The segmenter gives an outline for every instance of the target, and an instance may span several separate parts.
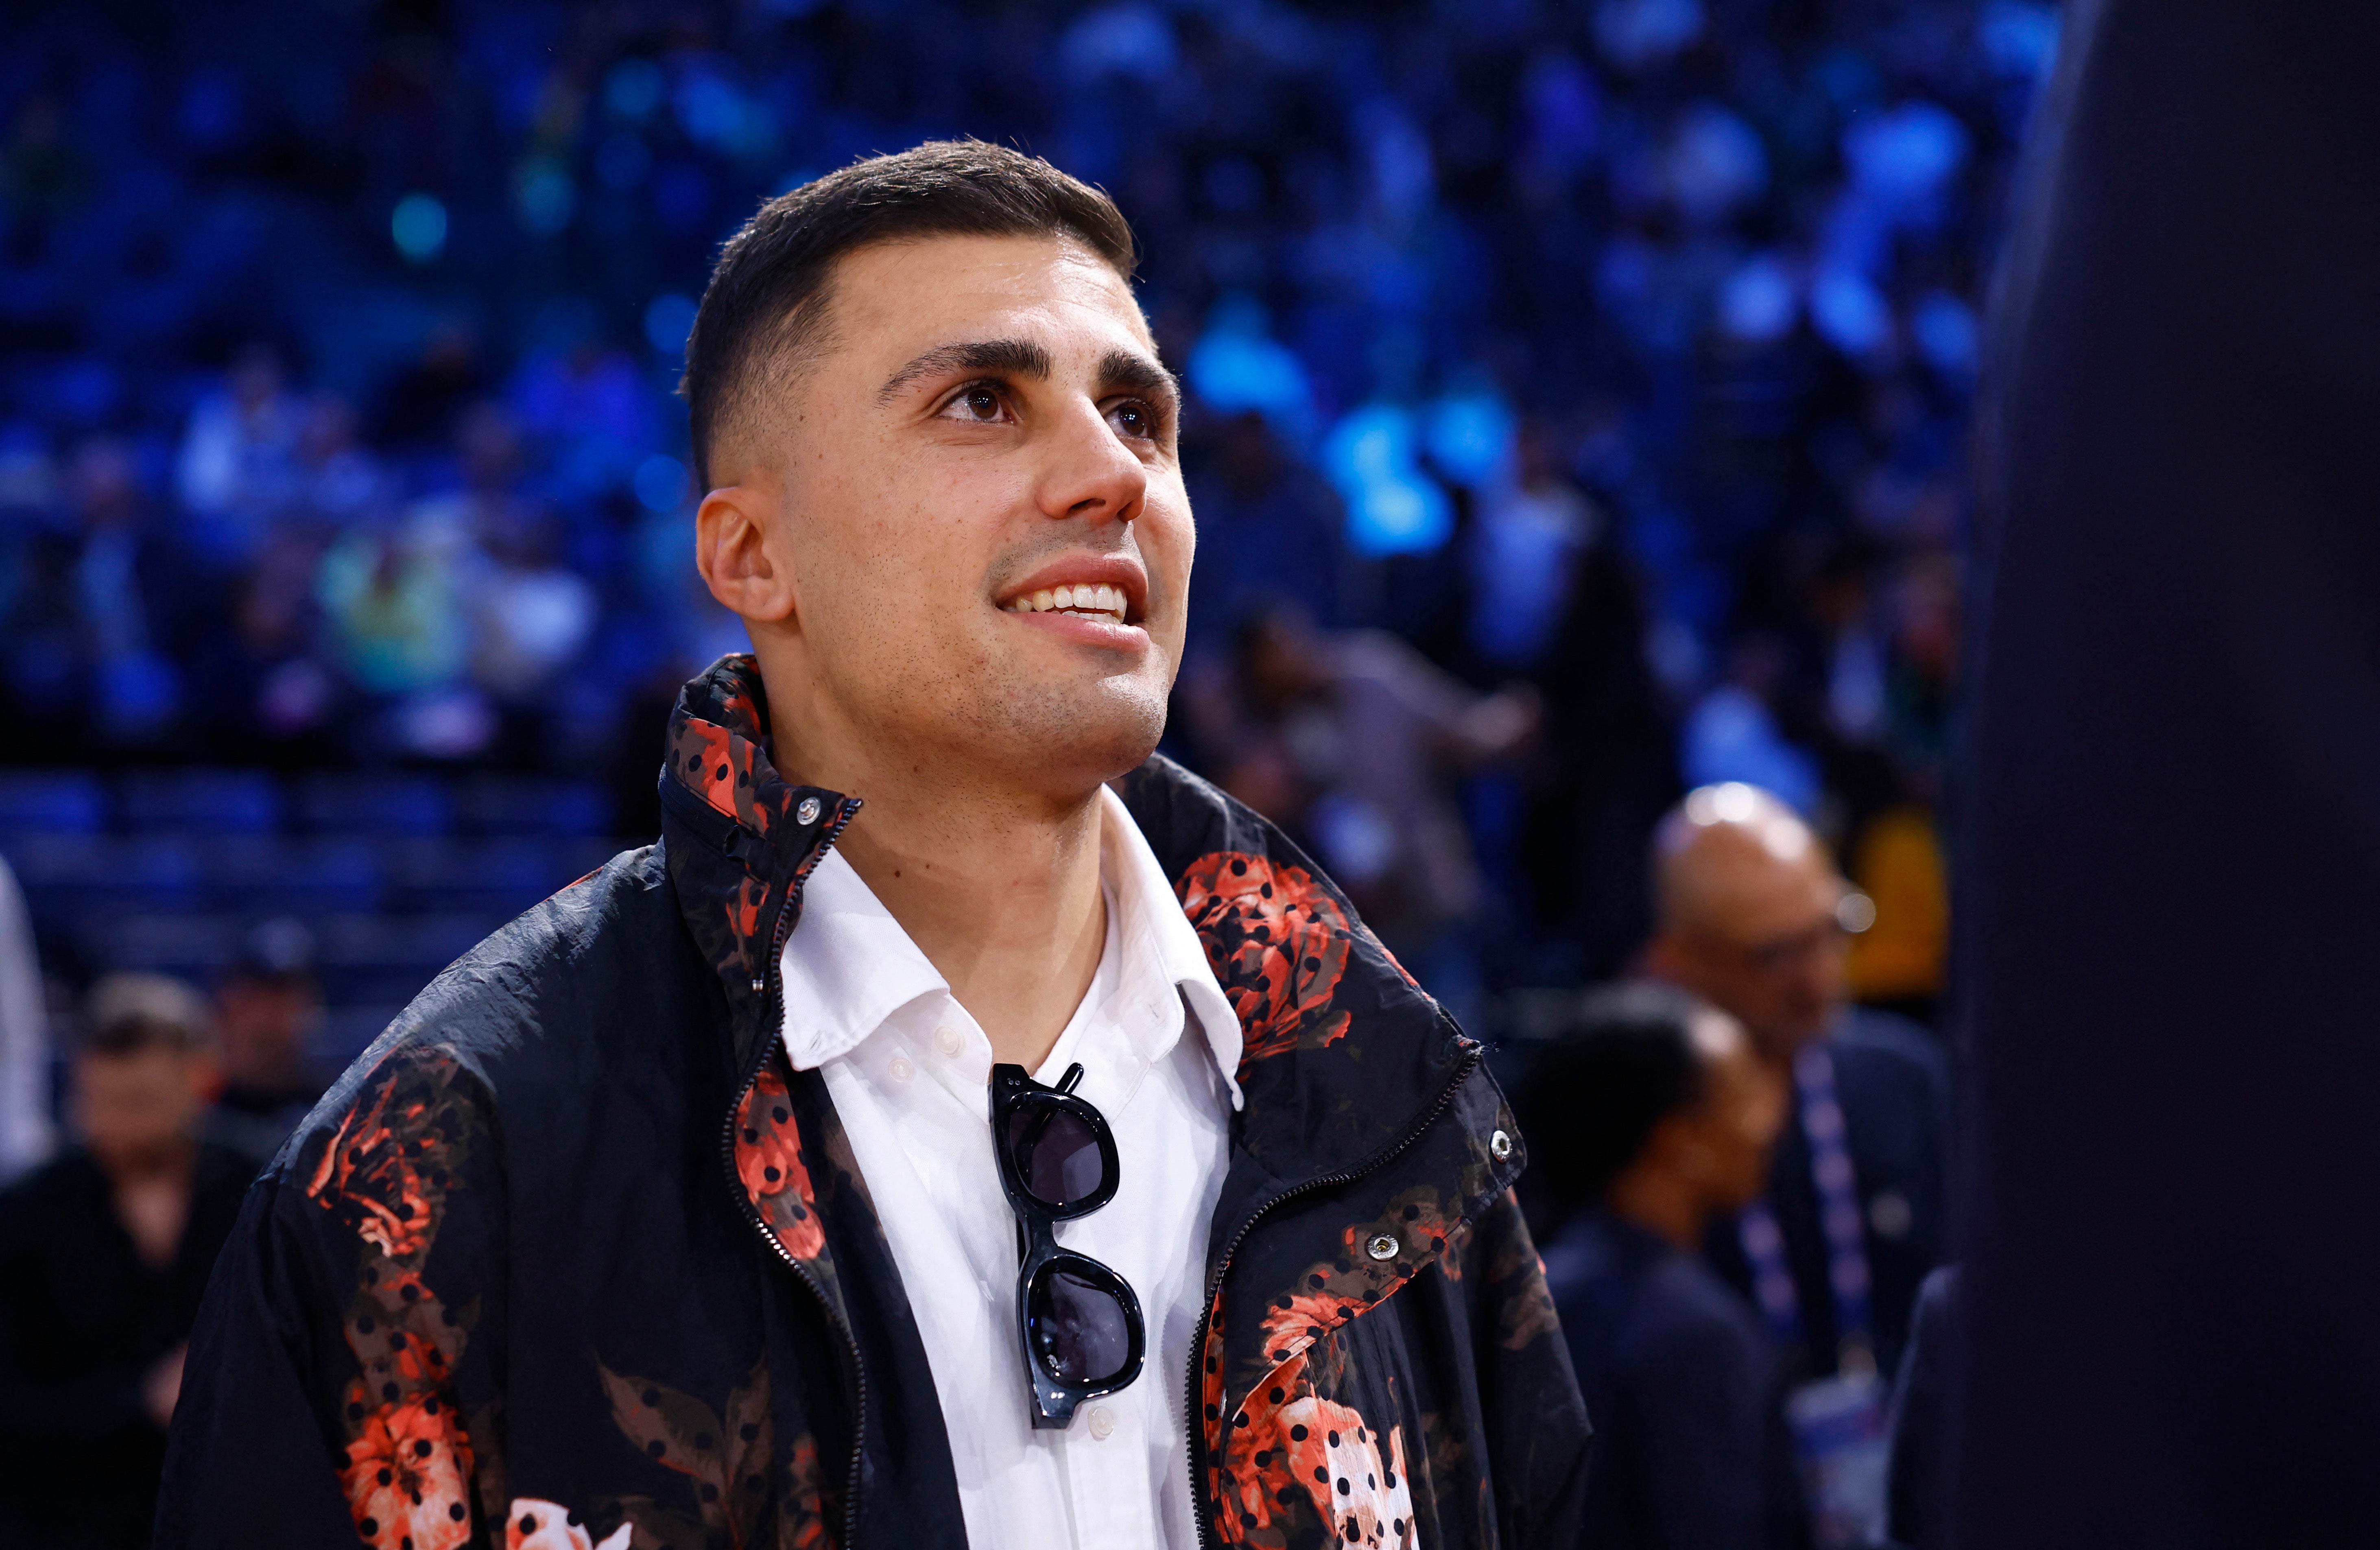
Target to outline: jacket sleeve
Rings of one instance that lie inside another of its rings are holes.
[[[155,1543],[163,1550],[357,1545],[377,1550],[450,1550],[485,1542],[488,1511],[502,1512],[493,1455],[476,1463],[457,1369],[478,1315],[489,1305],[481,1284],[500,1237],[491,1203],[503,1196],[485,1089],[454,1056],[435,1048],[399,1047],[319,1111],[251,1191],[233,1236],[217,1263],[190,1346],[180,1403],[174,1417]],[[484,1475],[494,1507],[476,1498]]]
[[[161,1550],[205,1547],[354,1545],[358,1533],[341,1484],[346,1451],[325,1422],[336,1412],[345,1378],[319,1359],[325,1327],[335,1324],[334,1294],[310,1272],[307,1237],[314,1224],[289,1215],[286,1187],[269,1177],[251,1189],[237,1226],[217,1263],[193,1335],[171,1434],[154,1544]]]
[[[1536,1251],[1512,1192],[1508,1190],[1472,1222],[1463,1276],[1474,1288],[1474,1356],[1494,1480],[1500,1542],[1507,1545],[1568,1550],[1577,1543],[1584,1507],[1590,1440],[1589,1422]]]

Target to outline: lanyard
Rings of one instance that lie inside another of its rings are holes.
[[[1847,1372],[1874,1372],[1869,1300],[1870,1285],[1860,1206],[1830,1056],[1822,1040],[1804,1047],[1794,1058],[1794,1081],[1801,1124],[1808,1145],[1828,1258],[1828,1279],[1835,1304],[1839,1369]],[[1790,1347],[1800,1343],[1805,1335],[1796,1284],[1787,1258],[1782,1232],[1768,1200],[1763,1197],[1743,1211],[1738,1231],[1752,1271],[1755,1293],[1779,1341]]]

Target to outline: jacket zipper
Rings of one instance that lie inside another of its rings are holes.
[[[1281,1202],[1316,1190],[1352,1183],[1388,1165],[1411,1146],[1445,1109],[1485,1056],[1485,1047],[1475,1044],[1463,1055],[1460,1065],[1429,1107],[1396,1142],[1353,1169],[1305,1180],[1265,1201],[1243,1221],[1229,1241],[1211,1275],[1191,1346],[1185,1395],[1189,1466],[1198,1544],[1205,1550],[1213,1545],[1212,1502],[1200,1474],[1201,1456],[1205,1448],[1204,1417],[1201,1413],[1202,1365],[1214,1301],[1233,1255],[1258,1220]],[[1441,1008],[1439,1017],[1451,1029],[1455,1027]]]
[[[795,879],[776,923],[764,966],[764,1026],[756,1056],[731,1102],[722,1126],[722,1154],[726,1176],[746,1219],[777,1256],[816,1298],[842,1340],[856,1390],[854,1443],[844,1497],[844,1550],[854,1550],[868,1410],[867,1376],[855,1334],[819,1282],[784,1248],[759,1213],[742,1186],[735,1157],[736,1119],[777,1040],[767,1028],[782,1025],[783,1014],[781,960],[784,946],[797,920],[800,891],[809,873],[835,842],[861,804],[847,798]],[[731,840],[743,831],[731,830]]]

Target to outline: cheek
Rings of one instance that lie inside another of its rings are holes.
[[[1162,589],[1177,607],[1186,596],[1188,579],[1195,556],[1196,531],[1186,499],[1177,486],[1161,498],[1153,490],[1148,512],[1135,522],[1135,540],[1150,569],[1152,589]]]

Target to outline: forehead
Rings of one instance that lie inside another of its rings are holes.
[[[940,343],[1005,337],[1033,338],[1062,356],[1070,343],[1102,351],[1125,343],[1154,354],[1152,336],[1125,279],[1087,247],[1064,238],[941,236],[868,247],[844,256],[836,265],[830,288],[835,355],[863,368]]]
[[[75,1064],[79,1079],[87,1084],[120,1088],[139,1086],[177,1075],[183,1057],[181,1052],[161,1044],[152,1044],[128,1051],[82,1051]]]

